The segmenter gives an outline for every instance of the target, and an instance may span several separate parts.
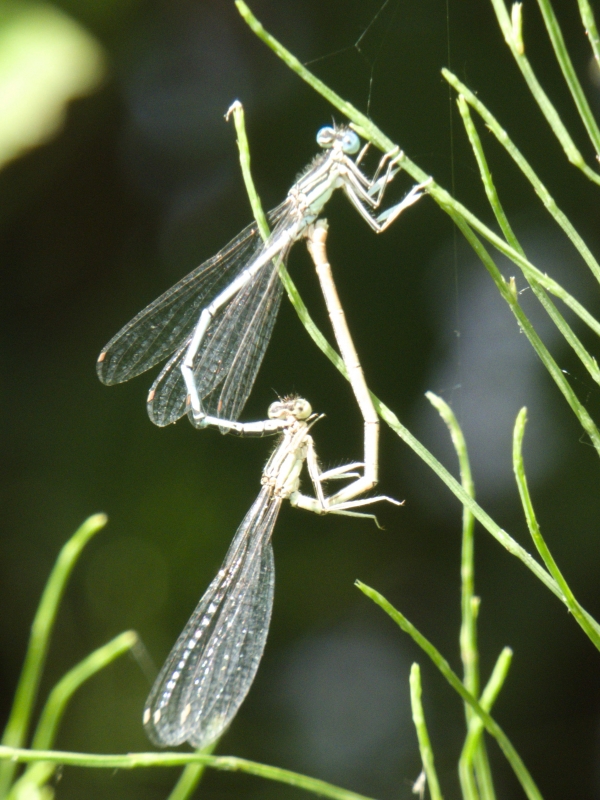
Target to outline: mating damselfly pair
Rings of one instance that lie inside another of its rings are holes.
[[[280,434],[280,440],[263,472],[261,492],[239,527],[222,566],[177,641],[150,694],[144,713],[144,724],[151,739],[158,745],[172,745],[187,741],[201,748],[215,740],[228,726],[251,685],[264,648],[272,607],[274,571],[271,536],[282,500],[289,497],[291,504],[314,512],[369,516],[352,510],[388,497],[359,497],[377,484],[378,422],[337,295],[325,251],[326,223],[317,219],[335,189],[341,188],[365,221],[377,232],[384,231],[399,214],[422,195],[423,185],[415,186],[401,202],[378,214],[386,188],[400,170],[401,152],[385,153],[371,179],[359,167],[364,154],[357,134],[347,127],[320,129],[316,140],[324,150],[300,176],[283,203],[267,215],[273,231],[266,241],[261,240],[256,223],[248,226],[225,247],[139,313],[104,348],[98,360],[98,376],[106,384],[124,382],[170,357],[149,392],[147,406],[150,419],[160,427],[176,421],[186,413],[195,427],[218,427],[221,431],[250,435]],[[309,431],[316,418],[308,402],[295,396],[271,405],[268,420],[256,423],[237,422],[252,387],[271,335],[283,291],[277,270],[295,242],[306,236],[338,342],[365,424],[364,461],[322,473],[319,467]],[[305,462],[316,496],[311,498],[298,492],[300,473]],[[332,496],[326,497],[322,485],[331,479],[356,479]]]

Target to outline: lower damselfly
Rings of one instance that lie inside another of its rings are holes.
[[[381,213],[377,213],[387,187],[400,169],[403,154],[398,150],[385,154],[371,179],[359,167],[366,145],[353,161],[360,148],[360,138],[349,127],[324,127],[317,133],[317,142],[324,149],[303,172],[289,191],[285,201],[267,215],[273,233],[265,242],[261,239],[256,223],[250,224],[222,250],[199,266],[139,313],[113,337],[100,354],[97,364],[98,377],[106,384],[116,384],[130,379],[169,358],[150,390],[147,402],[149,418],[160,427],[173,423],[187,412],[195,426],[206,427],[206,415],[232,420],[238,419],[252,388],[272,332],[282,294],[278,265],[286,260],[293,244],[305,236],[336,189],[341,188],[364,220],[377,232],[385,230],[401,212],[421,196],[424,185],[415,186],[401,202]]]
[[[158,746],[176,746],[186,741],[198,748],[204,748],[219,737],[229,725],[249,690],[262,657],[270,622],[274,591],[274,560],[271,539],[282,501],[288,499],[293,506],[321,514],[331,513],[375,519],[373,515],[355,511],[360,507],[385,500],[398,504],[396,500],[383,496],[345,500],[342,491],[327,497],[322,485],[330,480],[357,477],[353,470],[362,464],[349,464],[324,472],[320,470],[310,429],[319,418],[305,399],[289,397],[271,404],[267,420],[252,423],[218,420],[219,427],[228,427],[240,434],[259,435],[279,433],[280,439],[262,472],[261,491],[237,530],[221,568],[209,586],[183,630],[161,670],[145,705],[143,720],[148,737]],[[300,476],[305,462],[315,493],[314,497],[300,493]]]

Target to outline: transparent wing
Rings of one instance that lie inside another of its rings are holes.
[[[150,419],[154,424],[162,427],[177,421],[186,412],[187,398],[187,391],[181,371],[181,365],[184,359],[193,334],[191,333],[169,360],[154,382],[149,392],[147,402],[147,412]]]
[[[271,615],[274,587],[274,565],[271,537],[282,499],[274,497],[270,489],[264,487],[239,527],[220,570],[206,591],[173,648],[155,683],[147,701],[144,713],[144,725],[149,738],[158,746],[174,746],[186,741],[197,747],[204,747],[220,736],[230,723],[247,694],[256,673],[265,645]]]
[[[249,287],[248,312],[245,319],[232,308],[231,334],[220,339],[216,336],[207,348],[198,369],[198,380],[205,405],[209,414],[227,419],[238,420],[251,391],[271,337],[284,289],[275,266],[261,277],[260,285]],[[208,385],[204,389],[204,379],[218,365],[223,378],[211,392]]]
[[[157,364],[179,348],[190,335],[204,306],[234,279],[253,258],[263,249],[264,245],[258,233],[256,223],[252,223],[237,235],[229,244],[182,279],[139,313],[112,338],[101,352],[97,364],[97,373],[102,382],[109,385],[122,382],[138,375]],[[286,214],[290,204],[286,201],[268,214],[270,224],[275,227]]]
[[[233,420],[239,418],[254,383],[272,333],[281,300],[283,289],[275,263],[271,262],[263,267],[222,311],[208,329],[194,368],[196,387],[205,412],[211,415]],[[173,423],[185,413],[187,392],[181,371],[181,365],[186,353],[191,334],[164,368],[151,388],[148,403],[148,414],[155,425],[164,426]],[[287,250],[279,254],[284,260],[287,256]]]

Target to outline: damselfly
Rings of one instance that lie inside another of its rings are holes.
[[[325,498],[322,483],[333,479],[354,477],[353,468],[358,464],[350,464],[325,472],[320,471],[310,430],[319,418],[305,399],[290,397],[272,404],[269,409],[269,419],[260,423],[218,422],[240,433],[260,435],[279,432],[282,437],[263,470],[261,491],[237,531],[220,570],[209,586],[173,648],[156,681],[146,703],[143,719],[148,737],[159,746],[174,746],[186,741],[198,748],[205,747],[221,735],[232,720],[251,686],[264,650],[271,614],[274,590],[274,563],[271,537],[282,501],[287,498],[292,505],[321,514],[330,513],[352,516],[374,517],[351,509],[384,500],[396,501],[384,496],[343,501],[340,493]],[[300,494],[299,479],[305,460],[315,492],[315,497]]]
[[[305,235],[310,225],[316,220],[335,189],[341,188],[366,222],[377,232],[385,230],[400,213],[420,197],[423,185],[415,186],[400,203],[377,215],[386,187],[398,172],[402,154],[396,151],[383,156],[372,178],[368,178],[358,167],[366,146],[354,161],[351,157],[361,148],[359,136],[349,128],[324,127],[318,132],[317,141],[324,151],[309,165],[291,188],[285,201],[267,215],[273,232],[267,242],[262,241],[255,223],[248,226],[221,251],[194,270],[137,315],[105,346],[98,359],[97,369],[100,380],[109,385],[123,382],[170,358],[150,389],[147,404],[148,414],[155,425],[164,426],[176,421],[188,410],[191,421],[200,428],[206,425],[205,415],[234,420],[238,418],[250,393],[272,332],[282,293],[282,286],[278,276],[278,265],[286,259],[293,244]]]

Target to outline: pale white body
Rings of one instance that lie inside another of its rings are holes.
[[[292,505],[320,514],[332,513],[353,516],[375,517],[351,509],[384,500],[398,502],[383,496],[351,500],[343,499],[342,492],[327,497],[322,486],[327,480],[354,477],[352,464],[325,472],[320,471],[310,430],[319,417],[313,413],[309,403],[301,398],[288,398],[270,405],[268,421],[248,424],[247,432],[258,434],[279,431],[281,438],[263,470],[261,491],[237,531],[221,568],[203,596],[168,657],[147,700],[143,718],[147,734],[158,746],[175,745],[188,741],[196,747],[205,747],[221,735],[230,723],[250,688],[263,653],[271,614],[274,588],[274,565],[271,536],[282,501],[288,498]],[[300,477],[305,461],[315,492],[314,497],[300,493]]]

